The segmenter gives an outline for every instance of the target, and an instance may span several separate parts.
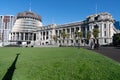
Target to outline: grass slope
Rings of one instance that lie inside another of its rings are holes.
[[[87,50],[83,49],[71,48],[0,48],[0,80],[2,80],[3,77],[7,71],[7,70],[13,62],[16,56],[16,53],[20,53],[20,55],[18,59],[16,64],[16,68],[12,80],[120,80],[120,64],[112,60],[94,52]]]

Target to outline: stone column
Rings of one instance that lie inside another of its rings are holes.
[[[76,30],[76,27],[74,27],[74,31],[73,32],[77,31]]]
[[[85,38],[87,38],[87,34],[88,30],[87,31],[87,26],[85,26]]]
[[[104,27],[104,22],[102,22],[101,26],[102,24],[101,29],[102,27],[101,32],[102,37],[101,35],[102,38],[100,44],[104,44],[104,38],[105,40],[104,36],[105,38],[104,34],[104,30],[105,32]]]
[[[11,33],[11,40],[13,40],[13,33]]]
[[[65,44],[68,45],[67,42],[67,36],[65,39]],[[65,28],[65,33],[68,34],[67,32],[67,28]]]
[[[28,33],[28,39],[30,42],[30,33]]]
[[[107,31],[106,29],[107,34],[107,38],[109,38],[109,22],[107,22],[107,29],[106,27]]]
[[[104,36],[104,23],[100,24],[103,26],[101,26],[102,30],[101,33],[103,38]]]
[[[101,26],[102,25],[98,24],[99,34],[98,33],[98,38],[102,37],[101,36]]]
[[[41,33],[39,31],[38,33],[39,40],[40,42],[41,37]]]
[[[71,34],[72,36],[71,29],[72,28],[69,28],[70,34],[70,40],[71,38]]]
[[[79,26],[79,30],[81,31],[81,26]]]
[[[45,30],[45,41],[46,39],[47,32]]]
[[[113,42],[112,37],[114,35],[113,31],[113,27],[114,25],[111,21],[110,26],[110,35],[111,41],[110,39],[111,43]]]
[[[102,23],[100,23],[100,36],[102,39]]]
[[[34,41],[34,33],[32,33],[32,41]]]
[[[23,41],[25,41],[25,33],[23,33]]]
[[[95,38],[94,37],[92,33],[94,28],[94,24],[91,24],[91,38]]]
[[[17,40],[17,36],[15,31],[15,42]]]
[[[113,35],[113,30],[112,32],[113,28],[113,23],[111,23],[110,26],[110,35],[111,39]]]
[[[21,40],[21,33],[19,31],[19,40]]]
[[[42,42],[43,40],[43,30],[42,32]]]
[[[109,36],[111,39],[111,22],[109,25]]]

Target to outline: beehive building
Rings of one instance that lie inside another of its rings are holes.
[[[36,33],[34,33],[38,28],[42,27],[42,20],[40,16],[33,12],[29,11],[24,11],[26,12],[18,13],[18,14],[16,18],[15,22],[12,28],[10,36],[10,42],[14,44],[24,44],[25,43],[29,44],[32,42],[30,41],[35,41],[36,39]]]

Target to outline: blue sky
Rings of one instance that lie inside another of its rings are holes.
[[[98,7],[97,11],[98,13],[103,12],[108,12],[112,14],[114,19],[120,21],[120,0],[31,0],[32,4],[32,11],[38,14],[42,17],[43,23],[43,25],[51,24],[52,23],[61,24],[73,22],[78,21],[85,20],[86,16],[93,14],[97,13],[96,12],[96,3],[97,5],[97,9]],[[29,10],[29,4],[30,0],[1,0],[0,9],[0,15],[9,15],[7,14],[13,15],[17,15],[18,12],[21,12]]]

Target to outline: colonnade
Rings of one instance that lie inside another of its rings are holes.
[[[14,41],[31,41],[35,40],[35,35],[37,34],[33,33],[21,32],[15,32],[11,33],[11,40]]]
[[[70,45],[74,43],[75,41],[75,40],[74,36],[76,31],[84,32],[82,33],[84,34],[83,37],[86,37],[86,32],[87,34],[86,30],[87,32],[87,27],[84,26],[83,28],[81,25],[76,26],[72,25],[68,27],[60,27],[56,26],[56,28],[53,28],[49,29],[49,28],[46,30],[40,30],[38,33],[38,34],[37,38],[38,36],[37,40],[41,43],[39,44],[44,44],[49,43],[50,45],[51,41],[53,45],[55,42],[53,38],[54,35],[56,35],[58,39],[57,42],[57,44],[64,44],[62,43],[63,39],[61,35],[62,31],[64,30],[66,34],[69,34],[69,37],[65,39],[65,42],[70,44],[67,45]],[[77,39],[78,41],[78,36]]]

